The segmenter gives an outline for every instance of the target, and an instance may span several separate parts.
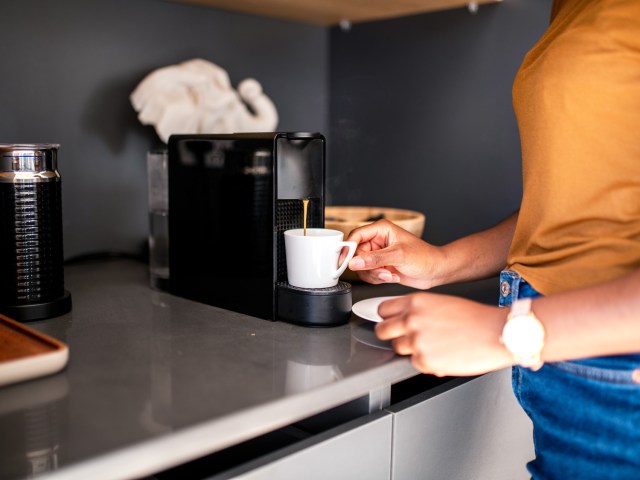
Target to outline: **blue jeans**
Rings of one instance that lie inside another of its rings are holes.
[[[526,466],[534,479],[597,479],[640,480],[640,385],[637,372],[633,375],[635,370],[640,368],[640,354],[604,357],[567,362],[547,363],[538,371],[520,367],[513,367],[513,390],[520,404],[532,421],[536,458]],[[500,278],[500,306],[508,307],[517,298],[536,297],[541,295],[514,271],[502,271]]]

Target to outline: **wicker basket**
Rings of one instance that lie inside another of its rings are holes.
[[[346,238],[353,229],[371,223],[377,219],[384,218],[396,224],[402,228],[419,237],[421,237],[424,230],[425,222],[425,215],[416,211],[402,209],[366,206],[329,206],[325,208],[325,228],[339,230],[343,232]],[[357,274],[347,269],[340,279],[353,282],[359,280]]]

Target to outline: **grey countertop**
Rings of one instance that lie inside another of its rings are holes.
[[[371,324],[354,316],[347,325],[322,330],[257,319],[149,289],[146,265],[132,261],[114,260],[67,266],[64,283],[74,299],[72,313],[53,319],[28,324],[68,344],[71,353],[67,369],[52,376],[0,388],[0,480],[27,478],[34,472],[46,473],[47,478],[108,479],[141,477],[238,443],[363,396],[416,375],[408,359],[396,356],[384,342],[376,341]],[[354,286],[353,300],[405,292],[404,287],[361,285]],[[452,287],[445,291],[485,301],[488,284]]]

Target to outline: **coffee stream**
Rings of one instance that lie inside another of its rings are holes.
[[[303,218],[304,236],[308,235],[307,234],[307,215],[308,209],[309,199],[303,199]]]

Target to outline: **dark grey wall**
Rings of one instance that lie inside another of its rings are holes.
[[[0,0],[0,56],[2,63],[0,82],[0,143],[56,142],[61,144],[59,168],[63,179],[63,209],[66,257],[102,250],[136,252],[147,235],[146,151],[160,143],[153,129],[140,125],[127,98],[144,76],[152,70],[193,58],[204,58],[226,68],[234,85],[247,76],[256,78],[276,105],[280,115],[279,130],[327,131],[328,85],[328,31],[323,28],[159,0]]]
[[[490,226],[518,208],[521,192],[520,144],[511,102],[511,86],[520,61],[547,26],[551,0],[506,0],[500,4],[481,6],[476,15],[470,14],[466,8],[386,21],[357,24],[349,31],[331,30],[330,161],[330,181],[331,203],[338,205],[370,205],[414,209],[424,212],[427,218],[424,238],[435,243],[444,243],[465,234]]]

